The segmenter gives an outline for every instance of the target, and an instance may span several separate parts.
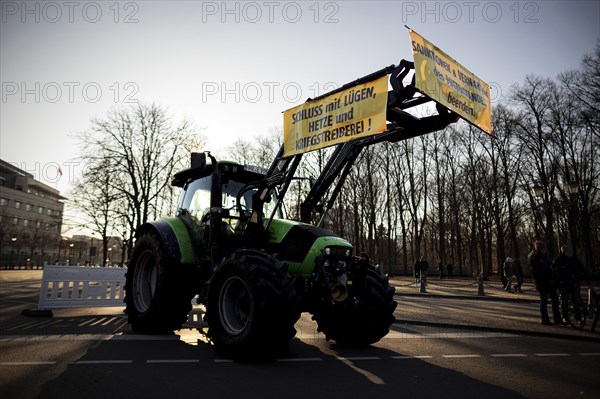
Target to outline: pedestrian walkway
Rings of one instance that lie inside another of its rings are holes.
[[[482,296],[477,278],[463,278],[443,279],[429,278],[424,293],[412,276],[392,276],[389,281],[396,289],[396,298],[398,305],[396,312],[397,323],[427,326],[431,328],[451,328],[501,332],[511,334],[528,334],[587,339],[600,339],[600,331],[592,332],[589,324],[582,330],[577,330],[570,326],[549,326],[541,325],[539,310],[539,296],[531,280],[525,282],[520,293],[504,291],[500,280],[492,278],[483,281],[483,294]]]
[[[508,292],[503,289],[501,281],[497,279],[491,279],[483,280],[483,293],[481,296],[478,280],[474,278],[437,279],[430,276],[427,280],[426,293],[420,293],[421,288],[419,284],[415,284],[415,279],[412,277],[395,276],[390,278],[390,283],[396,287],[396,293],[403,295],[411,295],[415,294],[428,295],[443,295],[463,297],[487,297],[487,299],[502,299],[511,300],[538,301],[538,294],[532,282],[525,282],[521,292]]]

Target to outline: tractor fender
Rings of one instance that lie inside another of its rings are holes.
[[[178,260],[183,264],[195,264],[195,255],[192,241],[186,226],[180,219],[174,217],[172,218],[163,218],[157,221],[149,222],[143,224],[136,230],[136,238],[145,232],[150,231],[154,232],[160,240],[166,256]]]

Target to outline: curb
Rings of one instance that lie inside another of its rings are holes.
[[[444,294],[430,293],[403,293],[395,292],[394,296],[419,297],[436,297],[448,299],[473,300],[505,301],[510,302],[533,303],[539,303],[539,299],[515,298],[510,298],[491,296],[465,295]]]
[[[516,335],[523,335],[540,337],[558,339],[565,339],[597,343],[599,338],[597,337],[592,337],[576,335],[534,331],[495,327],[490,327],[470,325],[461,325],[446,323],[427,322],[419,321],[399,320],[397,319],[393,324],[399,324],[418,325],[430,327],[446,328],[450,328],[464,330],[474,330],[488,332],[495,332]],[[569,326],[563,326],[566,328],[573,328]],[[555,327],[558,328],[564,328],[562,327]]]

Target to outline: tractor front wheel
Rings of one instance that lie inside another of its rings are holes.
[[[206,319],[209,327],[208,335],[212,340],[217,350],[226,356],[242,359],[271,357],[284,347],[296,332],[294,326],[300,315],[299,300],[295,288],[295,278],[287,272],[287,266],[274,257],[262,252],[253,250],[239,250],[224,260],[215,272],[209,286]]]
[[[324,333],[327,340],[335,340],[338,344],[346,346],[366,346],[377,342],[389,332],[389,328],[395,319],[393,314],[397,305],[393,297],[395,289],[390,286],[388,278],[377,268],[371,264],[367,264],[365,275],[358,281],[354,281],[350,289],[348,298],[342,302],[335,302],[328,298],[323,299],[318,307],[314,311],[312,319],[316,321],[318,326],[318,331]]]

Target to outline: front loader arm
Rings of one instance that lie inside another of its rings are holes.
[[[420,118],[414,116],[403,110],[433,101],[426,96],[416,96],[417,92],[414,86],[414,78],[410,85],[404,86],[402,80],[414,66],[413,62],[402,60],[398,66],[385,68],[390,72],[390,83],[393,89],[388,92],[387,118],[389,122],[386,131],[378,135],[361,138],[338,144],[323,171],[300,206],[302,222],[310,222],[314,211],[321,213],[321,217],[317,225],[320,225],[326,213],[333,205],[353,165],[363,148],[382,142],[396,142],[438,131],[457,121],[459,116],[444,107],[436,103],[436,107],[438,114]],[[335,186],[328,199],[324,198],[334,182]]]
[[[401,80],[415,67],[413,62],[402,60],[398,66],[392,65],[349,83],[337,89],[309,101],[317,100],[357,85],[366,83],[389,73],[392,90],[388,92],[388,100],[386,118],[388,122],[386,131],[376,135],[352,140],[337,145],[321,174],[312,186],[307,196],[300,206],[302,222],[309,222],[314,211],[320,211],[322,220],[327,210],[333,206],[347,176],[363,148],[382,142],[396,142],[438,131],[457,121],[458,116],[436,102],[437,115],[422,117],[415,117],[404,110],[433,101],[428,97],[419,94],[414,86],[414,76],[411,84],[405,86]],[[248,234],[252,235],[264,231],[263,214],[263,205],[270,197],[271,191],[277,187],[279,191],[278,201],[282,201],[302,157],[302,154],[283,157],[284,149],[283,144],[271,165],[262,184],[253,199],[253,212],[248,224]],[[328,200],[324,199],[330,188],[335,182],[335,186],[331,193]],[[273,218],[274,212],[269,219]]]
[[[320,225],[326,213],[333,205],[355,161],[363,148],[382,142],[396,142],[434,132],[442,129],[456,121],[456,115],[444,109],[441,114],[421,118],[417,121],[411,122],[409,126],[400,126],[395,123],[388,124],[387,131],[379,135],[354,140],[338,145],[321,174],[300,206],[301,212],[301,221],[306,223],[310,222],[313,211],[318,211],[322,215],[317,225]],[[324,207],[324,197],[339,175],[335,186]]]

